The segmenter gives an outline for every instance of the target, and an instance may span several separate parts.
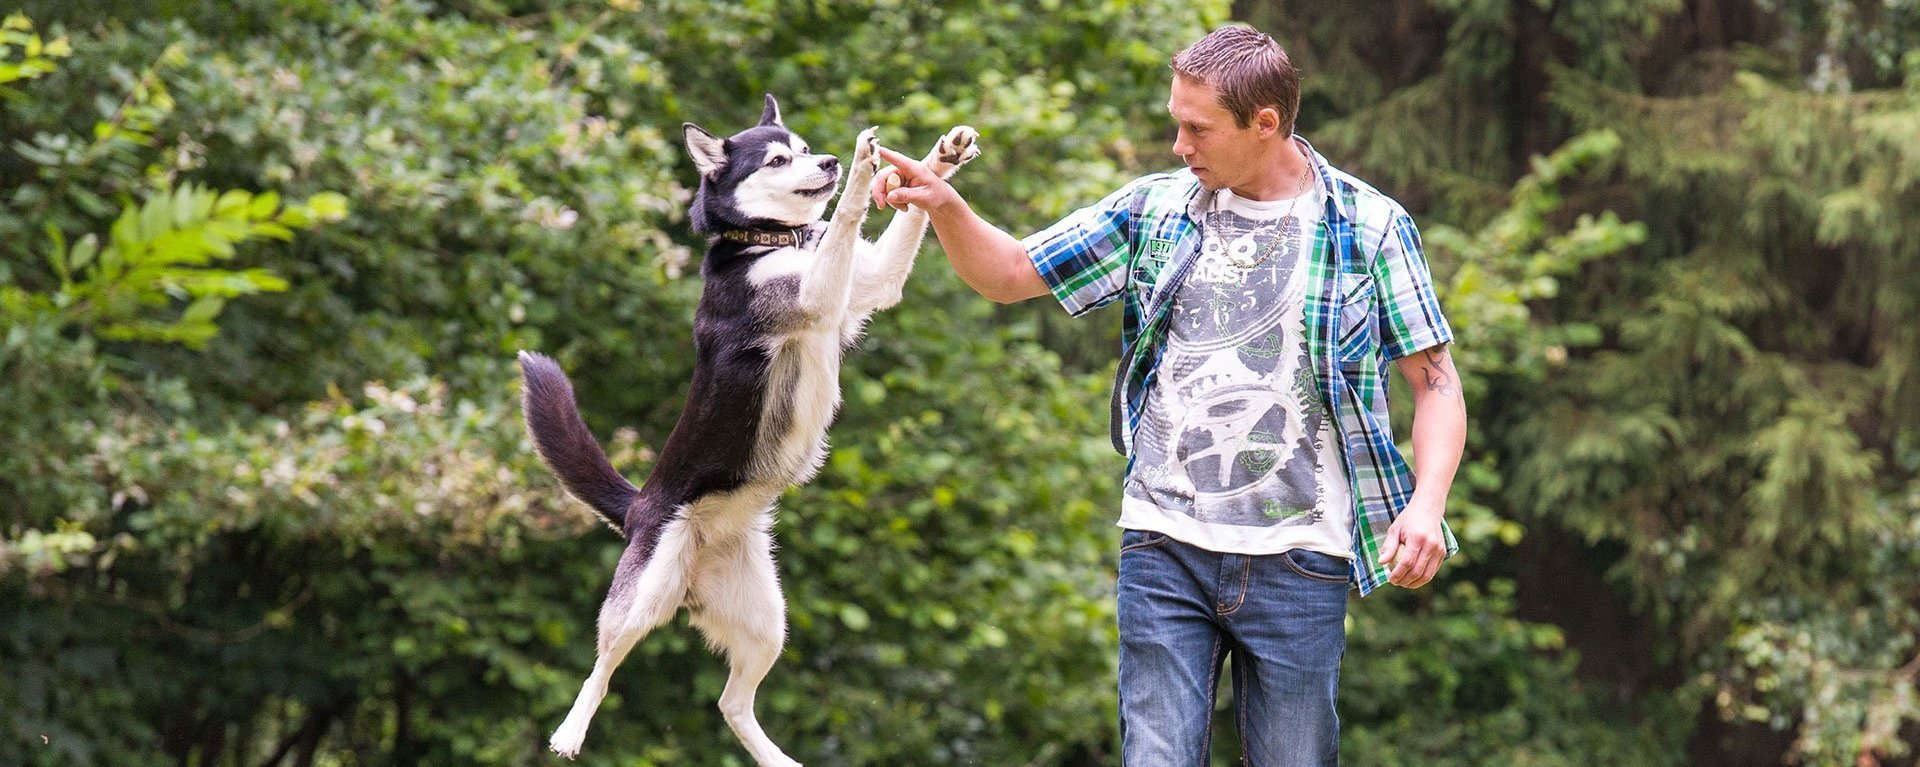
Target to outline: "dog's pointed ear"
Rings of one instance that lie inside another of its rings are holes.
[[[696,168],[703,178],[713,178],[726,168],[725,140],[715,136],[691,122],[683,123],[683,129],[688,150]]]
[[[766,93],[764,97],[764,109],[759,126],[777,126],[784,127],[777,101],[771,93]]]

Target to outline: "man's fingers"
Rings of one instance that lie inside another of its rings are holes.
[[[870,185],[870,192],[876,207],[888,205],[887,196],[889,191],[888,182],[897,178],[898,170],[892,167],[886,167],[876,174]]]
[[[924,187],[901,187],[888,193],[886,200],[887,204],[899,210],[906,210],[909,205],[919,205],[924,209],[929,207],[928,203],[932,202],[936,196],[933,191]]]
[[[1415,567],[1416,558],[1414,550],[1404,550],[1396,561],[1390,573],[1389,582],[1395,585],[1406,587],[1409,583]]]
[[[891,166],[877,174],[870,188],[876,204],[889,206],[904,211],[911,204],[925,204],[934,198],[930,187],[939,183],[941,178],[923,163],[891,149],[879,147],[879,157]],[[899,186],[889,189],[889,178],[897,178]]]
[[[1436,574],[1444,558],[1444,550],[1439,544],[1420,541],[1407,544],[1401,553],[1400,561],[1393,570],[1389,582],[1405,588],[1416,589],[1431,581]]]
[[[1399,541],[1396,529],[1390,528],[1380,555],[1378,562],[1381,564],[1388,564],[1393,562],[1395,554],[1399,548]]]
[[[1433,564],[1435,546],[1417,539],[1406,542],[1399,547],[1398,555],[1390,575],[1389,582],[1407,588],[1418,588],[1430,575],[1430,568]]]
[[[1436,547],[1426,560],[1425,565],[1422,570],[1421,584],[1429,582],[1435,577],[1443,562],[1445,557],[1443,548]]]
[[[904,181],[914,185],[938,178],[923,163],[893,150],[880,146],[879,153],[882,160],[896,168]]]

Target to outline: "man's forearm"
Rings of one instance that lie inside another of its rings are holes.
[[[1047,288],[1032,265],[1020,241],[980,217],[962,200],[958,199],[929,215],[937,237],[956,274],[982,296],[1000,303],[1010,303],[1046,294]]]
[[[1466,425],[1465,410],[1459,399],[1430,395],[1423,400],[1417,397],[1412,432],[1412,449],[1415,472],[1415,497],[1424,496],[1432,501],[1432,508],[1444,511],[1445,501],[1463,455]]]
[[[1401,362],[1402,370],[1414,392],[1414,413],[1411,438],[1415,479],[1415,501],[1410,507],[1434,509],[1436,513],[1444,511],[1445,501],[1463,455],[1466,429],[1466,414],[1463,391],[1447,346],[1443,345],[1414,354]]]

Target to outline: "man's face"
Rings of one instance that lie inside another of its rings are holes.
[[[1231,112],[1221,105],[1216,88],[1184,75],[1175,74],[1168,109],[1177,125],[1177,132],[1172,151],[1182,159],[1207,189],[1234,188],[1246,185],[1264,165],[1255,161],[1261,151],[1263,120],[1272,110],[1262,110],[1248,127],[1240,127]]]

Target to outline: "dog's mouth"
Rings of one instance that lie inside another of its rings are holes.
[[[821,196],[829,194],[834,190],[837,185],[837,177],[829,180],[822,186],[815,188],[798,190],[797,192],[800,196],[809,197]]]

